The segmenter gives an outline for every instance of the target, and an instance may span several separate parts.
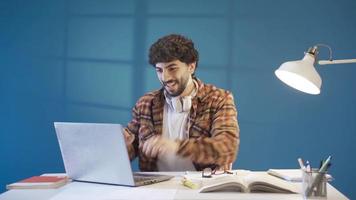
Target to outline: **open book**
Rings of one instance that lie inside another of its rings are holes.
[[[299,193],[299,189],[295,183],[289,182],[275,177],[267,174],[266,172],[251,172],[249,173],[223,176],[210,180],[203,181],[202,186],[199,192],[231,191],[242,192],[260,192],[281,193]]]

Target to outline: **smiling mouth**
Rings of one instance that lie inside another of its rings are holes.
[[[165,83],[164,82],[164,86],[168,88],[173,88],[177,83],[174,81],[170,81]]]
[[[166,87],[171,88],[173,88],[175,85],[175,83],[169,83],[171,84],[167,84]]]

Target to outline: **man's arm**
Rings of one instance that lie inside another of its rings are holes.
[[[132,119],[124,130],[124,135],[125,141],[130,159],[131,160],[132,160],[137,156],[138,148],[138,132],[140,124],[139,123],[139,115],[138,111],[137,104],[136,105],[132,110]]]
[[[177,154],[185,157],[189,157],[193,162],[201,164],[216,164],[220,166],[226,166],[235,161],[239,146],[240,141],[239,136],[239,129],[237,119],[237,113],[232,94],[226,92],[224,96],[221,97],[217,103],[217,109],[213,116],[211,130],[211,137],[206,137],[202,136],[198,138],[192,138],[186,140],[178,141],[178,149]]]

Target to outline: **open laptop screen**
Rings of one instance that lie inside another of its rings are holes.
[[[120,124],[81,123],[60,122],[55,122],[54,124],[61,151],[64,164],[67,175],[74,180],[81,181],[102,183],[124,185],[133,186],[135,185],[126,146],[122,132],[123,130]]]

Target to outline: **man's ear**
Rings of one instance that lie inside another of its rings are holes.
[[[189,70],[191,73],[192,74],[194,74],[196,67],[196,62],[195,62],[188,64]]]

